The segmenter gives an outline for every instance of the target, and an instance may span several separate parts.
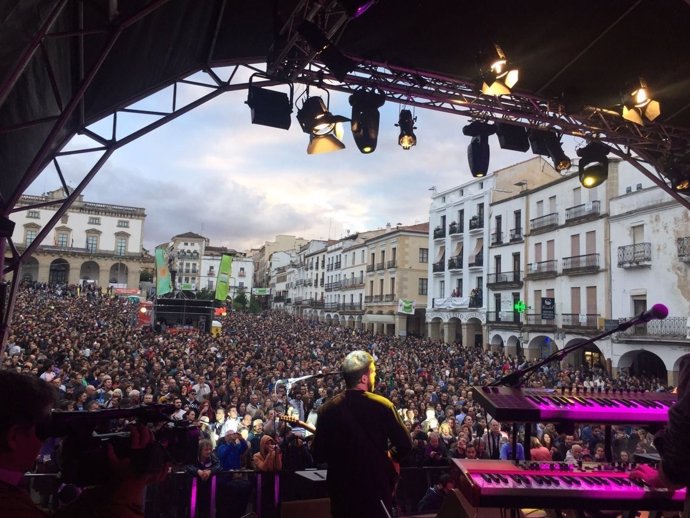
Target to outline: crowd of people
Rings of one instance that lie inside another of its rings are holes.
[[[452,458],[511,458],[511,423],[499,423],[472,399],[471,386],[487,384],[529,363],[497,351],[487,351],[458,343],[441,345],[426,338],[383,336],[302,319],[282,312],[247,313],[234,311],[222,318],[223,330],[217,337],[191,329],[162,333],[134,326],[137,307],[128,300],[94,290],[83,293],[71,286],[24,285],[18,294],[3,368],[37,376],[56,387],[59,409],[83,411],[124,408],[155,404],[173,405],[169,416],[195,431],[195,442],[175,459],[202,484],[219,470],[251,469],[261,471],[296,470],[314,466],[309,432],[301,432],[303,422],[314,424],[316,411],[345,387],[339,373],[342,361],[350,351],[364,350],[376,358],[377,371],[375,392],[388,398],[397,409],[412,438],[412,453],[402,460],[403,466],[448,466]],[[603,427],[585,424],[569,430],[558,428],[551,423],[538,423],[530,448],[531,458],[569,462],[601,459],[605,456]],[[601,366],[551,364],[534,372],[528,383],[535,387],[627,388],[657,391],[668,390],[664,381],[651,377],[609,376]],[[615,460],[626,462],[636,452],[654,451],[648,429],[614,426],[613,452]],[[280,415],[301,423],[288,425]],[[521,444],[514,455],[525,458]],[[118,426],[119,421],[109,421],[108,426]],[[319,374],[311,379],[296,379]]]

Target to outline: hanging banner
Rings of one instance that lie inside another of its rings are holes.
[[[398,313],[408,314],[412,315],[415,311],[415,300],[409,300],[399,299],[398,306]]]
[[[271,294],[270,288],[253,288],[252,290],[253,294],[258,296],[269,295]]]
[[[229,284],[233,258],[229,255],[223,254],[221,260],[217,278],[215,298],[216,300],[225,301],[227,298],[229,290]]]
[[[164,248],[159,248],[155,250],[156,276],[156,295],[161,296],[171,292],[172,291],[171,278]]]

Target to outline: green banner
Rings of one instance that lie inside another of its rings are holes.
[[[172,290],[170,273],[168,269],[168,264],[164,248],[159,248],[155,250],[156,276],[156,295],[161,296],[171,292]]]
[[[270,288],[254,288],[253,291],[254,295],[261,296],[266,295],[270,295]]]
[[[398,312],[405,314],[414,314],[415,310],[415,300],[399,299],[398,306]]]
[[[224,254],[222,255],[217,278],[215,298],[216,300],[225,301],[229,293],[230,277],[232,266],[232,256]]]

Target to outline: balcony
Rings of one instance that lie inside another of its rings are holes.
[[[397,261],[398,260],[395,259],[387,261],[387,268],[389,269],[396,268],[397,266]]]
[[[685,237],[679,238],[677,240],[677,245],[678,257],[680,261],[686,262],[690,262],[690,235]]]
[[[456,222],[452,222],[449,226],[449,234],[451,235],[455,235],[462,234],[464,231],[463,224],[459,224]]]
[[[491,273],[487,277],[487,287],[491,289],[497,289],[518,288],[522,287],[523,284],[520,271]]]
[[[463,258],[461,254],[449,258],[448,263],[448,269],[452,271],[453,270],[461,270],[463,267]]]
[[[541,314],[524,314],[524,325],[532,328],[536,330],[538,329],[549,330],[556,330],[556,320],[547,320],[543,319]]]
[[[328,272],[333,270],[333,264],[329,263],[326,268]]]
[[[341,261],[336,261],[334,267],[335,270],[341,269]]]
[[[668,317],[661,320],[653,320],[643,325],[634,326],[614,335],[614,339],[628,339],[632,338],[649,339],[670,339],[685,340],[688,334],[688,321],[687,317]]]
[[[382,295],[371,295],[369,296],[365,296],[365,303],[381,303],[383,300],[384,296]]]
[[[527,270],[525,278],[530,279],[548,278],[557,276],[557,260],[549,260],[533,263],[529,263],[527,266]]]
[[[563,329],[577,329],[586,328],[592,330],[598,329],[599,314],[562,314],[561,319]]]
[[[468,264],[468,267],[472,268],[475,267],[482,267],[483,265],[483,250],[474,255],[475,256],[470,256]]]
[[[398,299],[396,299],[396,294],[392,293],[390,294],[385,294],[383,297],[383,302],[394,302]]]
[[[325,304],[326,303],[322,300],[314,300],[312,304],[311,303],[312,307],[317,308],[323,308]]]
[[[475,288],[470,292],[468,308],[481,308],[483,305],[483,294],[481,288]]]
[[[324,309],[326,310],[337,311],[338,309],[339,304],[336,302],[328,302],[324,304]]]
[[[432,272],[437,273],[445,271],[445,265],[443,260],[440,261],[432,264]]]
[[[380,262],[376,263],[376,269],[377,271],[384,270],[385,268],[385,262],[381,261],[383,262]]]
[[[434,239],[438,239],[443,238],[446,236],[446,232],[445,228],[437,227],[433,230],[433,235]]]
[[[536,218],[530,220],[530,230],[534,232],[535,231],[541,232],[556,228],[558,225],[558,213],[553,213]]]
[[[469,224],[469,230],[471,231],[481,229],[485,228],[484,227],[483,215],[475,215],[470,219]]]
[[[585,219],[598,217],[600,214],[600,201],[591,201],[593,202],[578,205],[566,209],[565,217],[566,223],[572,222]]]
[[[338,308],[342,311],[362,311],[363,308],[361,303],[342,303]]]
[[[373,264],[368,264],[366,267],[366,272],[369,273],[374,271],[375,269],[375,265]]]
[[[499,325],[503,325],[512,327],[515,326],[522,326],[521,314],[517,312],[511,311],[487,311],[487,320],[490,324]]]
[[[492,246],[496,245],[500,245],[503,244],[503,234],[501,231],[497,231],[491,234],[491,244]]]
[[[322,278],[319,282],[319,286],[322,287],[324,287],[324,279]],[[316,287],[316,284],[315,285]]]
[[[594,273],[599,271],[599,254],[588,254],[586,255],[576,256],[563,258],[563,274],[570,275],[574,275]]]
[[[646,267],[651,266],[651,243],[635,243],[637,244],[622,246],[618,247],[618,267],[625,268]]]
[[[280,303],[285,301],[285,297],[283,296],[274,296],[273,298],[273,302],[276,303]]]
[[[523,232],[523,228],[519,227],[510,230],[510,242],[514,242],[521,241],[524,239]]]

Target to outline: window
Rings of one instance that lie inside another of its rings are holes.
[[[124,256],[126,252],[127,246],[127,239],[123,237],[119,237],[117,238],[116,239],[116,255],[120,256]]]
[[[29,210],[27,214],[27,218],[36,219],[40,219],[40,212],[37,210]]]
[[[56,238],[56,246],[61,247],[67,247],[69,242],[69,234],[66,232],[58,232]]]
[[[86,247],[88,251],[94,253],[97,251],[98,247],[98,236],[96,235],[87,235],[86,240]]]
[[[428,248],[420,248],[419,251],[419,262],[422,263],[428,263]]]
[[[121,228],[129,228],[129,223],[131,223],[127,220],[118,220],[117,226]]]
[[[27,229],[25,233],[25,242],[26,246],[29,246],[35,239],[37,235],[37,230],[33,229]]]
[[[214,288],[214,281],[209,279],[207,282],[207,289],[209,290],[213,290]]]
[[[439,294],[438,294],[440,298],[444,298],[445,296],[445,281],[443,280],[442,279],[439,283]]]
[[[418,293],[420,295],[428,295],[428,279],[426,278],[420,278],[419,280]]]
[[[101,223],[101,218],[99,217],[89,217],[88,220],[88,224],[96,225],[100,225]]]
[[[69,215],[63,215],[61,218],[61,224],[67,224],[69,219]]]

